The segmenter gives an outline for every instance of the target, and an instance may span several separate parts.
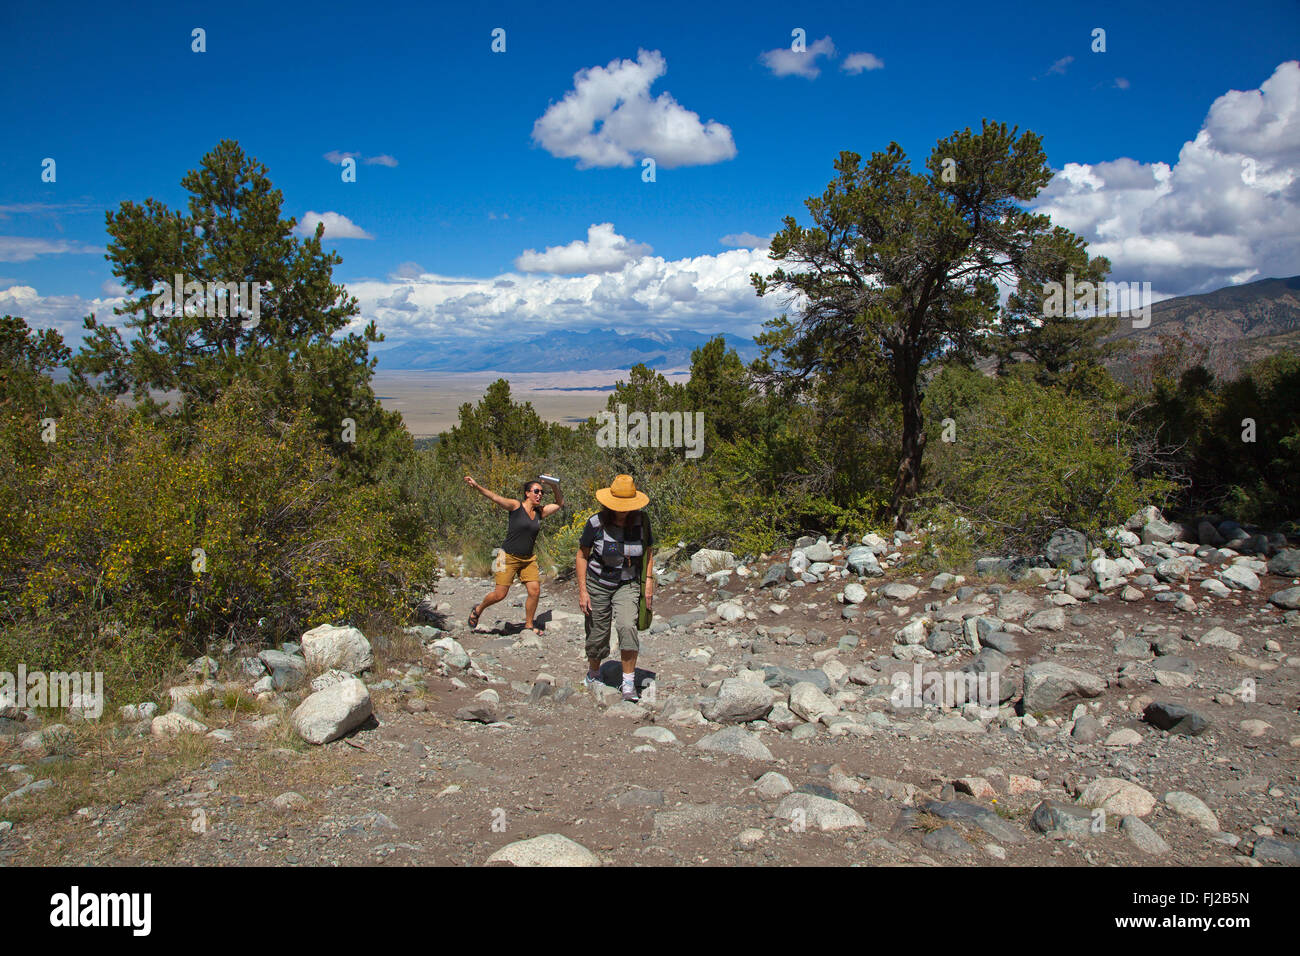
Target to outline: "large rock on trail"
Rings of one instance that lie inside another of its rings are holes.
[[[734,568],[738,564],[735,554],[727,551],[708,549],[701,549],[691,556],[690,567],[693,575],[704,576],[715,571],[727,568]]]
[[[768,686],[734,678],[723,680],[716,698],[705,703],[701,711],[708,720],[720,723],[744,723],[765,717],[771,709],[777,696]]]
[[[1040,662],[1025,667],[1023,704],[1025,713],[1049,711],[1062,704],[1080,699],[1097,697],[1104,692],[1107,683],[1098,676],[1053,662]]]
[[[321,745],[343,736],[362,724],[372,713],[372,701],[367,687],[361,680],[354,678],[333,685],[308,696],[293,713],[291,719],[294,729],[306,742]]]
[[[702,750],[744,757],[757,760],[770,760],[774,759],[770,750],[754,735],[737,725],[729,727],[700,739],[694,746]]]
[[[510,843],[490,855],[485,863],[529,867],[597,867],[601,865],[599,859],[587,848],[560,834],[553,833]]]
[[[352,627],[340,627],[328,625],[321,625],[301,635],[301,644],[303,655],[309,668],[317,671],[338,670],[357,675],[373,667],[374,661],[371,645],[359,629]]]
[[[864,820],[856,811],[839,801],[807,793],[797,792],[785,796],[774,810],[775,817],[790,820],[798,826],[812,826],[822,831],[831,831],[850,828],[861,828],[866,826]]]
[[[1045,555],[1047,562],[1051,565],[1055,566],[1068,563],[1073,559],[1086,560],[1088,552],[1088,544],[1086,535],[1074,529],[1062,528],[1053,533],[1046,546]]]

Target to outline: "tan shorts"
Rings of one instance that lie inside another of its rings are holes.
[[[526,557],[520,557],[501,551],[494,562],[495,582],[497,586],[509,587],[517,575],[520,581],[527,583],[539,581],[540,577],[536,555]]]

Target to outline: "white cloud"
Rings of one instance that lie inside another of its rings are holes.
[[[767,249],[773,236],[761,237],[749,232],[742,232],[737,234],[729,234],[722,237],[719,241],[721,245],[732,247]]]
[[[836,50],[830,36],[825,36],[802,51],[796,51],[787,47],[773,49],[760,54],[760,59],[773,75],[778,77],[796,75],[814,80],[821,72],[816,62],[819,57],[832,58]]]
[[[75,348],[84,331],[83,318],[92,312],[105,324],[121,326],[127,317],[113,315],[114,308],[121,307],[125,300],[122,296],[99,297],[88,299],[75,295],[41,296],[33,286],[17,285],[0,289],[0,314],[9,314],[25,318],[29,326],[35,328],[52,328],[61,333],[66,343]]]
[[[866,71],[883,69],[884,65],[883,61],[873,54],[866,52],[848,54],[841,64],[841,69],[848,73],[856,75]]]
[[[1054,62],[1045,75],[1057,74],[1062,75],[1065,73],[1069,65],[1074,61],[1074,57],[1071,55],[1059,59]]]
[[[657,256],[642,256],[613,271],[566,276],[513,273],[474,279],[425,274],[403,281],[347,283],[349,292],[357,296],[363,312],[353,323],[358,329],[373,318],[386,337],[385,348],[409,341],[433,341],[493,334],[513,334],[524,328],[531,336],[553,329],[582,330],[605,327],[633,333],[650,329],[710,328],[751,336],[784,306],[773,297],[759,299],[748,280],[751,273],[768,274],[775,266],[764,250],[739,250],[669,261]]]
[[[576,240],[564,246],[549,247],[540,253],[528,248],[515,261],[515,267],[524,273],[545,272],[565,274],[578,273],[602,273],[621,269],[627,264],[654,251],[649,245],[635,242],[617,234],[611,223],[602,223],[589,226],[587,241]]]
[[[605,67],[594,67],[576,72],[573,87],[559,103],[552,103],[534,125],[532,139],[555,157],[577,159],[579,168],[632,166],[637,158],[650,157],[663,168],[718,163],[737,155],[730,128],[713,120],[702,124],[698,114],[684,108],[666,91],[653,100],[648,93],[654,82],[666,73],[666,63],[660,52],[640,50],[636,60],[613,60]]]
[[[318,213],[308,210],[301,218],[295,231],[302,236],[314,236],[317,223],[322,221],[325,226],[324,239],[373,239],[374,237],[366,232],[343,215],[333,212]]]
[[[329,162],[340,166],[346,158],[359,159],[364,165],[382,165],[388,167],[395,167],[399,164],[395,158],[387,154],[371,157],[364,157],[360,152],[343,152],[334,150],[324,154],[324,158]]]
[[[1214,101],[1196,138],[1183,145],[1176,163],[1141,163],[1127,157],[1095,164],[1066,164],[1034,203],[1034,209],[1089,240],[1089,253],[1109,257],[1116,281],[1148,281],[1169,295],[1207,291],[1242,280],[1242,276],[1288,276],[1300,273],[1300,109],[1300,61],[1283,62],[1258,90],[1227,92]]]
[[[574,275],[553,275],[513,272],[483,278],[436,275],[411,262],[397,266],[386,280],[345,281],[350,294],[357,296],[362,311],[345,331],[358,331],[373,319],[386,338],[384,349],[415,341],[436,342],[490,335],[540,334],[550,330],[613,329],[626,332],[691,328],[725,331],[748,337],[759,331],[765,321],[789,307],[777,294],[760,299],[749,282],[751,273],[769,274],[776,266],[765,249],[738,249],[669,261],[654,255],[630,256],[618,270]],[[33,326],[57,328],[74,348],[80,340],[83,316],[93,311],[103,324],[123,327],[126,317],[113,315],[113,308],[124,303],[122,298],[84,299],[77,296],[40,296],[34,288],[22,286],[0,291],[0,311],[25,316]]]
[[[0,261],[13,262],[23,262],[30,261],[42,255],[83,254],[102,253],[104,248],[70,240],[50,240],[37,238],[10,236],[0,236]]]

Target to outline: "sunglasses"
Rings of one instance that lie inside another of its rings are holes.
[[[529,493],[532,494],[544,495],[545,493],[543,489],[539,488],[530,489]]]

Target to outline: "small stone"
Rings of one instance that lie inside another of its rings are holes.
[[[151,735],[159,738],[176,736],[183,733],[202,734],[206,733],[209,728],[204,724],[178,713],[172,712],[153,718],[150,727]]]
[[[1241,637],[1221,627],[1215,627],[1203,635],[1200,640],[1201,645],[1225,648],[1232,651],[1237,651],[1242,641]]]
[[[784,775],[774,772],[766,772],[756,781],[755,790],[762,799],[777,799],[793,792],[794,787]]]
[[[774,810],[774,815],[779,818],[789,820],[798,825],[812,826],[822,831],[831,831],[849,828],[861,828],[867,825],[857,812],[841,802],[810,794],[796,792],[786,796]]]
[[[1174,812],[1204,829],[1214,833],[1220,832],[1219,822],[1216,816],[1201,799],[1191,794],[1179,791],[1165,793],[1164,801]]]
[[[757,760],[770,760],[774,759],[770,750],[756,737],[737,724],[697,740],[694,746],[702,750],[740,756]]]
[[[1091,782],[1084,788],[1077,801],[1080,805],[1092,808],[1100,808],[1111,814],[1120,815],[1132,815],[1143,817],[1149,814],[1156,806],[1156,798],[1148,791],[1129,781],[1118,778],[1100,778]]]
[[[1142,742],[1142,735],[1137,731],[1132,728],[1125,727],[1117,730],[1110,734],[1105,740],[1104,745],[1108,747],[1118,747],[1133,746]]]
[[[1139,817],[1132,815],[1125,815],[1121,821],[1120,830],[1125,833],[1136,848],[1143,853],[1154,856],[1162,856],[1172,851],[1169,845],[1147,824]]]

